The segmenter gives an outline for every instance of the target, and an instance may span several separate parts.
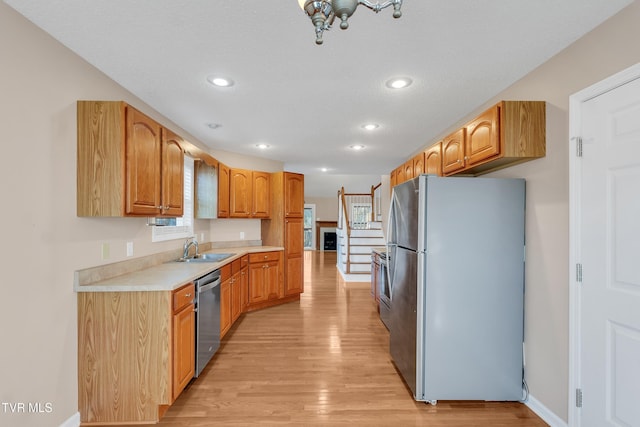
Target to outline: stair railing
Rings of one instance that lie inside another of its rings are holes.
[[[350,243],[351,231],[355,229],[366,229],[370,227],[370,222],[376,221],[381,215],[381,206],[380,191],[381,183],[375,186],[371,186],[371,193],[346,193],[343,186],[338,192],[339,204],[339,209],[338,228],[346,230],[345,254],[346,258],[345,262],[347,275],[351,272],[350,253]],[[342,262],[342,255],[338,249],[338,261]]]

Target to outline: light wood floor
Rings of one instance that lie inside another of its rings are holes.
[[[370,294],[370,283],[344,283],[337,272],[335,253],[305,252],[305,291],[300,301],[243,315],[224,339],[220,349],[199,378],[191,383],[165,415],[159,426],[170,427],[277,425],[314,426],[446,426],[539,427],[547,425],[521,403],[452,402],[439,401],[436,406],[415,402],[393,365],[388,354],[388,332],[380,321]]]

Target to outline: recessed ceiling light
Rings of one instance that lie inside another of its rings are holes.
[[[398,78],[393,78],[389,80],[386,82],[386,86],[393,89],[400,89],[408,87],[412,83],[412,79],[411,79],[407,77],[402,77]]]
[[[329,169],[325,167],[324,167],[320,169],[322,172],[327,172]]]
[[[212,123],[207,123],[207,127],[211,128],[209,129],[214,129],[214,130],[219,128],[223,126],[222,125],[218,123],[216,123],[210,122]]]
[[[260,149],[266,149],[270,148],[270,145],[269,145],[265,143],[258,143],[260,144],[256,144],[256,147]]]
[[[352,150],[359,151],[364,149],[365,147],[365,146],[361,144],[357,144],[355,145],[351,145],[350,147]]]
[[[207,81],[211,84],[218,87],[229,87],[234,85],[234,81],[228,78],[220,76],[215,75],[211,75],[207,77]]]
[[[363,129],[370,131],[374,130],[380,127],[379,126],[379,125],[375,123],[370,123],[362,126]]]

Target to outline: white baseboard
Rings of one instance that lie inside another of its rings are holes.
[[[535,413],[547,423],[551,427],[568,427],[567,423],[550,410],[533,396],[530,395],[524,403]]]
[[[81,423],[80,420],[80,415],[78,411],[77,413],[73,414],[70,418],[63,422],[59,427],[79,427]]]

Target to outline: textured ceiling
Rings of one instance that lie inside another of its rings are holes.
[[[337,23],[324,36],[324,45],[316,46],[312,24],[299,8],[296,0],[263,1],[253,0],[218,1],[204,0],[4,0],[9,5],[212,149],[224,150],[283,161],[287,170],[316,175],[325,166],[330,174],[384,174],[439,136],[445,129],[627,5],[632,0],[404,0],[402,19],[392,19],[392,7],[376,14],[361,6],[350,20],[350,28],[342,32]],[[215,88],[207,83],[206,76],[222,73],[237,83],[231,88]],[[384,85],[392,76],[408,76],[414,80],[410,88],[393,91]],[[375,132],[367,132],[360,127],[369,121],[381,125]],[[367,147],[356,153],[347,148],[356,143]],[[258,151],[256,143],[270,144],[270,150]],[[222,126],[214,130],[206,125],[213,122]]]

